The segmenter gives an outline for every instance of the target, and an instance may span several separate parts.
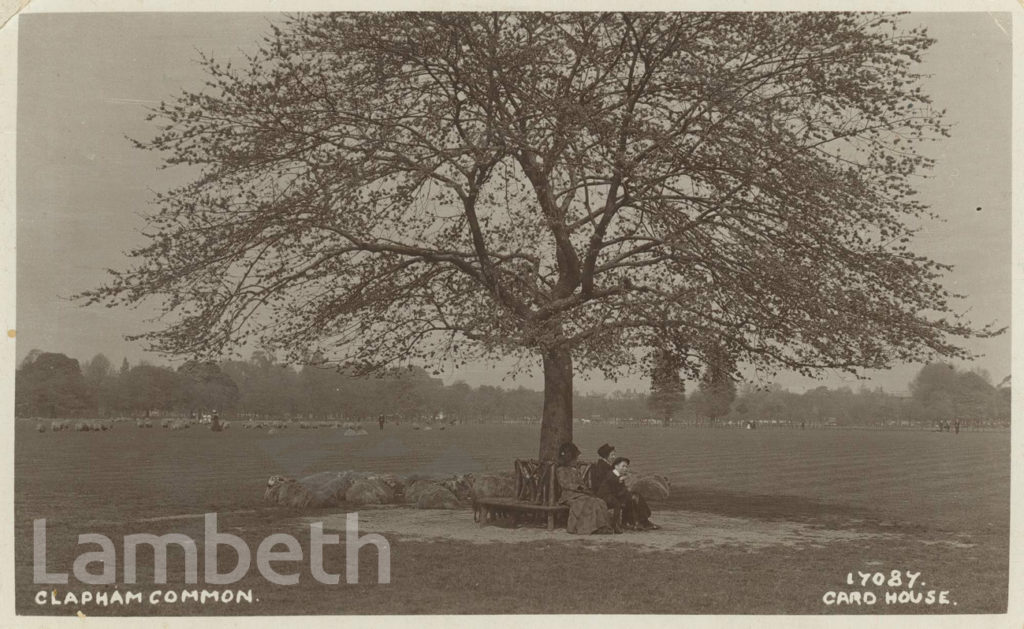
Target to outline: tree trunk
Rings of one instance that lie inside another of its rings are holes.
[[[542,419],[539,459],[555,461],[560,446],[564,443],[572,440],[573,416],[573,371],[571,354],[566,350],[555,349],[543,351],[544,386],[544,405]]]

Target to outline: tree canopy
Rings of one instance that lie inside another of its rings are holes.
[[[974,329],[957,316],[940,278],[946,267],[909,250],[915,223],[931,216],[915,195],[915,179],[931,164],[917,148],[947,132],[913,68],[931,41],[922,29],[905,30],[891,14],[831,13],[346,13],[298,15],[275,27],[244,68],[204,59],[209,83],[153,110],[161,131],[138,146],[164,154],[167,165],[193,167],[199,174],[184,186],[158,194],[148,228],[149,244],[131,253],[137,263],[86,298],[111,303],[161,297],[168,325],[145,336],[159,351],[208,357],[242,343],[287,351],[296,362],[318,354],[366,373],[409,360],[427,365],[509,355],[542,357],[546,391],[540,455],[549,457],[571,433],[573,369],[650,370],[648,349],[671,348],[691,377],[699,374],[710,352],[726,351],[734,364],[813,373],[825,367],[850,370],[938,356],[965,357],[956,339],[995,331]]]
[[[201,409],[224,409],[233,406],[238,398],[238,386],[228,374],[224,373],[216,363],[208,362],[189,361],[178,367],[178,372],[183,378],[183,396]]]
[[[87,409],[92,402],[86,382],[82,375],[78,361],[63,354],[33,350],[24,360],[17,371],[15,382],[15,413],[20,416],[43,416],[48,417],[75,416]]]
[[[957,371],[952,364],[932,363],[924,366],[909,385],[910,391],[914,400],[924,411],[923,415],[933,420],[949,421],[960,418],[986,418],[998,415],[1004,401],[1003,396],[998,389],[991,384],[987,373],[970,371]]]

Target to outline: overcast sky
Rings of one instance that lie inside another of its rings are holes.
[[[104,282],[106,267],[125,268],[124,251],[143,242],[140,232],[151,194],[181,180],[179,175],[158,169],[157,155],[133,149],[124,136],[148,138],[155,128],[144,120],[146,106],[201,84],[203,76],[194,62],[200,50],[222,59],[239,58],[266,31],[272,14],[24,14],[19,22],[17,201],[17,359],[34,349],[62,352],[83,361],[102,351],[116,364],[125,356],[131,361],[167,362],[122,339],[123,335],[143,330],[156,310],[81,308],[65,298]],[[928,225],[916,242],[916,251],[956,267],[945,282],[951,290],[969,295],[960,306],[977,323],[1010,324],[1011,248],[1010,162],[1011,68],[1010,17],[1007,13],[910,14],[908,23],[925,25],[937,40],[920,68],[931,76],[924,85],[953,126],[952,137],[931,149],[939,165],[920,187],[920,197],[946,220]],[[1010,373],[1010,335],[967,344],[969,348],[986,356],[972,365],[988,370],[997,383]],[[507,366],[476,365],[448,375],[445,381],[542,387],[541,375],[502,382]],[[901,393],[920,365],[900,365],[889,372],[871,372],[865,384]],[[819,383],[789,374],[776,379],[796,392],[818,384],[860,386],[859,381],[830,372]],[[646,379],[638,377],[608,384],[599,378],[578,382],[579,390],[647,389]]]

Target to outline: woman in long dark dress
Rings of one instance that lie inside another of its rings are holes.
[[[580,453],[579,449],[571,442],[567,442],[559,449],[558,464],[555,471],[556,479],[561,491],[559,503],[569,505],[569,513],[566,531],[573,534],[611,533],[611,523],[606,503],[589,492],[575,463]]]

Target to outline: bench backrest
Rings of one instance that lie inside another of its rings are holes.
[[[516,459],[514,465],[515,495],[518,500],[535,504],[549,506],[557,504],[560,497],[560,489],[557,482],[555,472],[556,464],[551,461],[542,461],[534,459]],[[582,475],[584,486],[591,487],[590,476],[592,464],[585,462],[577,461],[575,465]]]

